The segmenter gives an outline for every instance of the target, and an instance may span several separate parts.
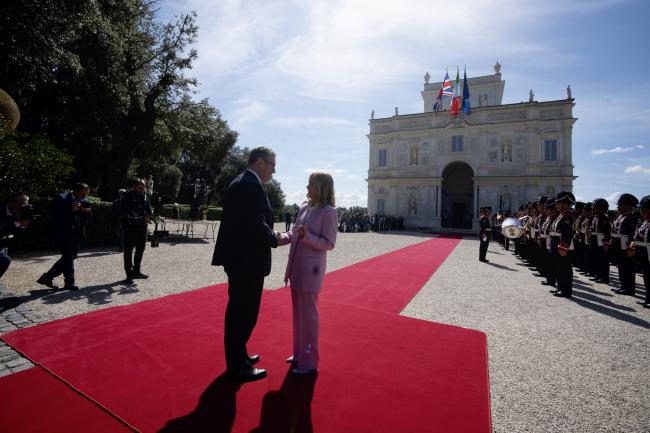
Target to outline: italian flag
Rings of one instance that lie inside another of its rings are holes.
[[[454,86],[450,114],[453,116],[457,116],[460,110],[462,94],[461,89],[459,73],[459,69],[457,67],[457,74]]]

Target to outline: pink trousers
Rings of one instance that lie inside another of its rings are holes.
[[[319,359],[318,337],[319,331],[319,316],[317,307],[318,293],[314,293],[291,290],[292,301],[293,321],[293,356],[298,362],[298,368],[304,370],[309,370],[317,368]]]

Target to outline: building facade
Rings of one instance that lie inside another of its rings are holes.
[[[407,227],[448,228],[478,228],[479,206],[490,205],[493,209],[514,210],[520,205],[544,195],[552,195],[562,190],[571,191],[574,180],[572,158],[572,128],[575,121],[572,112],[574,101],[568,86],[566,99],[540,102],[534,100],[532,89],[527,103],[501,104],[505,85],[497,62],[494,75],[469,78],[471,115],[460,113],[456,118],[449,115],[448,105],[434,117],[431,110],[442,83],[429,83],[428,73],[421,93],[424,108],[422,113],[399,115],[396,107],[394,117],[375,119],[373,111],[369,124],[368,210],[370,214],[402,216]]]

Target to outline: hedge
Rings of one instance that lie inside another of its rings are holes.
[[[222,208],[218,207],[208,207],[207,219],[212,221],[221,220],[222,214]],[[173,212],[173,204],[164,204],[161,209],[160,215],[167,218],[172,218]],[[190,205],[183,204],[179,204],[181,219],[189,219],[190,209]],[[201,219],[203,214],[199,210],[199,219]]]

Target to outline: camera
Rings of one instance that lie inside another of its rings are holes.
[[[30,204],[22,204],[17,210],[14,215],[15,215],[16,220],[21,221],[31,221],[39,217],[41,215],[35,215],[33,206]]]

